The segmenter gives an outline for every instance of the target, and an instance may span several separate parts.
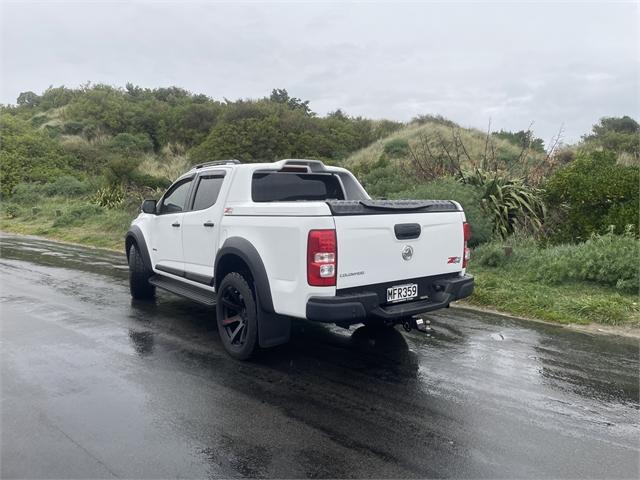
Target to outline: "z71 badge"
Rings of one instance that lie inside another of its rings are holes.
[[[453,256],[448,258],[447,264],[456,264],[460,263],[461,259],[461,257]]]

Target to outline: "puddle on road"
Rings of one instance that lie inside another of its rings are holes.
[[[53,267],[77,270],[122,278],[128,271],[125,253],[120,254],[109,250],[93,249],[86,247],[67,245],[62,243],[28,237],[22,237],[8,234],[0,233],[0,258],[4,258],[23,261]]]

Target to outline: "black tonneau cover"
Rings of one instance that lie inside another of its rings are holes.
[[[446,200],[328,200],[326,202],[334,216],[394,214],[403,213],[447,212],[458,211],[458,207],[454,202]]]

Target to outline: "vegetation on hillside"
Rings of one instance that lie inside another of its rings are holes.
[[[552,240],[565,242],[585,240],[594,232],[600,233],[610,228],[617,233],[623,233],[630,224],[637,235],[640,215],[639,200],[640,170],[637,165],[630,166],[617,163],[615,151],[596,151],[591,153],[581,152],[573,162],[554,173],[545,185],[547,203],[554,206],[555,218],[548,222],[548,232]]]
[[[472,226],[474,252],[470,270],[476,275],[477,289],[472,302],[549,320],[568,322],[638,323],[639,245],[640,125],[630,117],[603,117],[577,145],[562,145],[560,132],[548,146],[529,129],[516,132],[467,129],[439,116],[422,115],[407,124],[349,116],[339,110],[322,117],[312,111],[309,102],[290,96],[286,90],[274,89],[269,97],[255,100],[219,101],[177,88],[145,89],[128,84],[124,90],[105,85],[87,85],[77,89],[49,88],[41,95],[30,92],[21,93],[16,106],[0,106],[1,145],[0,150],[0,229],[39,235],[98,246],[121,248],[122,236],[144,197],[158,198],[171,181],[196,162],[234,157],[249,162],[295,157],[315,158],[350,168],[374,197],[452,199],[461,203]]]
[[[107,183],[130,183],[140,186],[157,186],[159,182],[153,178],[159,174],[150,167],[158,165],[184,164],[186,156],[191,162],[232,158],[248,161],[269,161],[290,157],[316,158],[335,162],[401,127],[400,123],[351,117],[338,110],[321,118],[309,109],[308,102],[289,96],[286,90],[275,89],[269,97],[256,100],[218,101],[177,88],[145,89],[128,84],[124,90],[105,85],[87,85],[79,89],[49,88],[41,96],[29,91],[20,95],[17,106],[3,107],[0,113],[0,124],[4,138],[1,162],[2,195],[9,196],[18,182],[52,181],[62,174],[71,173],[78,176],[105,175]],[[160,169],[164,174],[174,169]]]

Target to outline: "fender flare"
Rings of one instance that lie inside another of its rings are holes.
[[[129,248],[132,243],[136,243],[139,251],[143,259],[144,264],[150,271],[154,271],[153,270],[150,257],[147,245],[144,236],[141,229],[136,225],[132,225],[128,231],[125,236],[125,249],[128,262],[129,258]]]
[[[223,257],[228,254],[235,255],[242,259],[249,268],[251,274],[255,285],[255,291],[258,298],[258,303],[261,310],[267,313],[275,313],[270,286],[266,270],[257,249],[247,239],[240,237],[229,237],[224,243],[217,253],[214,265],[214,283],[216,291],[221,280],[218,266]]]

